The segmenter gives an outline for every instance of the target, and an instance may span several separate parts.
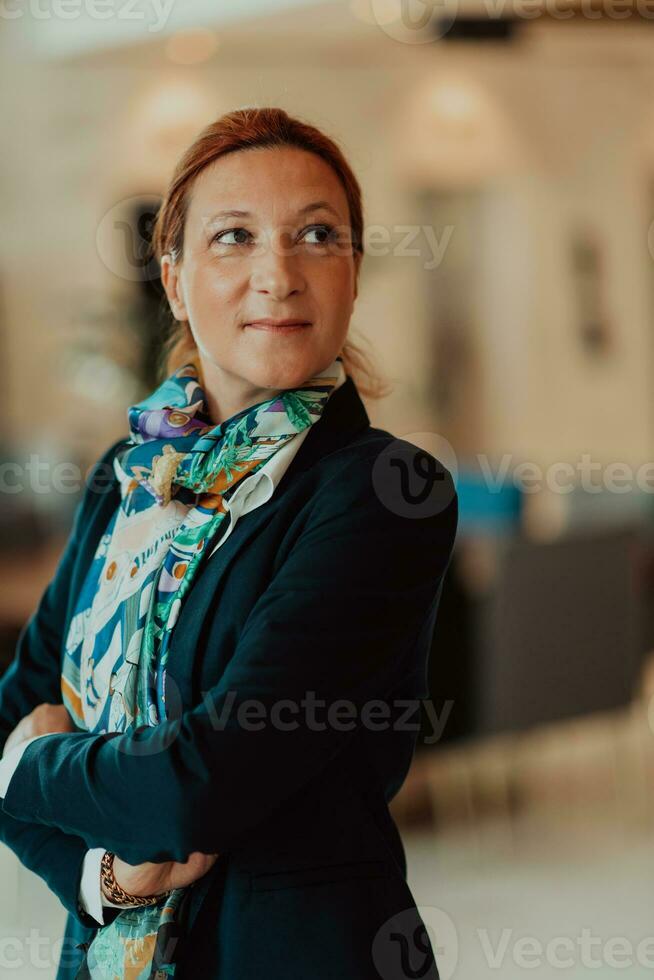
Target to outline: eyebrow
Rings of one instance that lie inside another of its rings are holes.
[[[327,210],[340,220],[340,216],[336,210],[326,201],[317,201],[306,205],[297,211],[300,216],[320,210]],[[227,209],[214,213],[209,220],[211,222],[221,218],[249,218],[254,217],[252,213],[244,210],[234,209]]]

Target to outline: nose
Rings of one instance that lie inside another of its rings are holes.
[[[290,295],[303,292],[306,284],[297,252],[289,242],[287,235],[276,234],[270,236],[254,258],[251,276],[251,285],[254,290],[268,295],[274,299],[283,301]]]

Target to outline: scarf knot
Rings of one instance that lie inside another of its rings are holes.
[[[176,452],[171,444],[165,444],[162,454],[154,458],[149,482],[157,500],[161,501],[161,506],[166,506],[171,499],[172,485],[180,463],[186,455],[182,452]]]

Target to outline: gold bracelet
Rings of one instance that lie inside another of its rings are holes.
[[[170,895],[170,890],[157,895],[143,896],[137,896],[129,894],[119,885],[114,876],[113,865],[115,853],[106,851],[101,859],[101,879],[103,887],[111,901],[121,904],[127,904],[139,906],[148,906],[156,904],[160,899]]]

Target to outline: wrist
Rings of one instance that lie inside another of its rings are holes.
[[[106,851],[102,857],[101,866],[101,892],[110,902],[132,906],[147,906],[155,904],[168,895],[170,891],[143,896],[134,895],[124,890],[115,878],[113,866],[115,853]]]

